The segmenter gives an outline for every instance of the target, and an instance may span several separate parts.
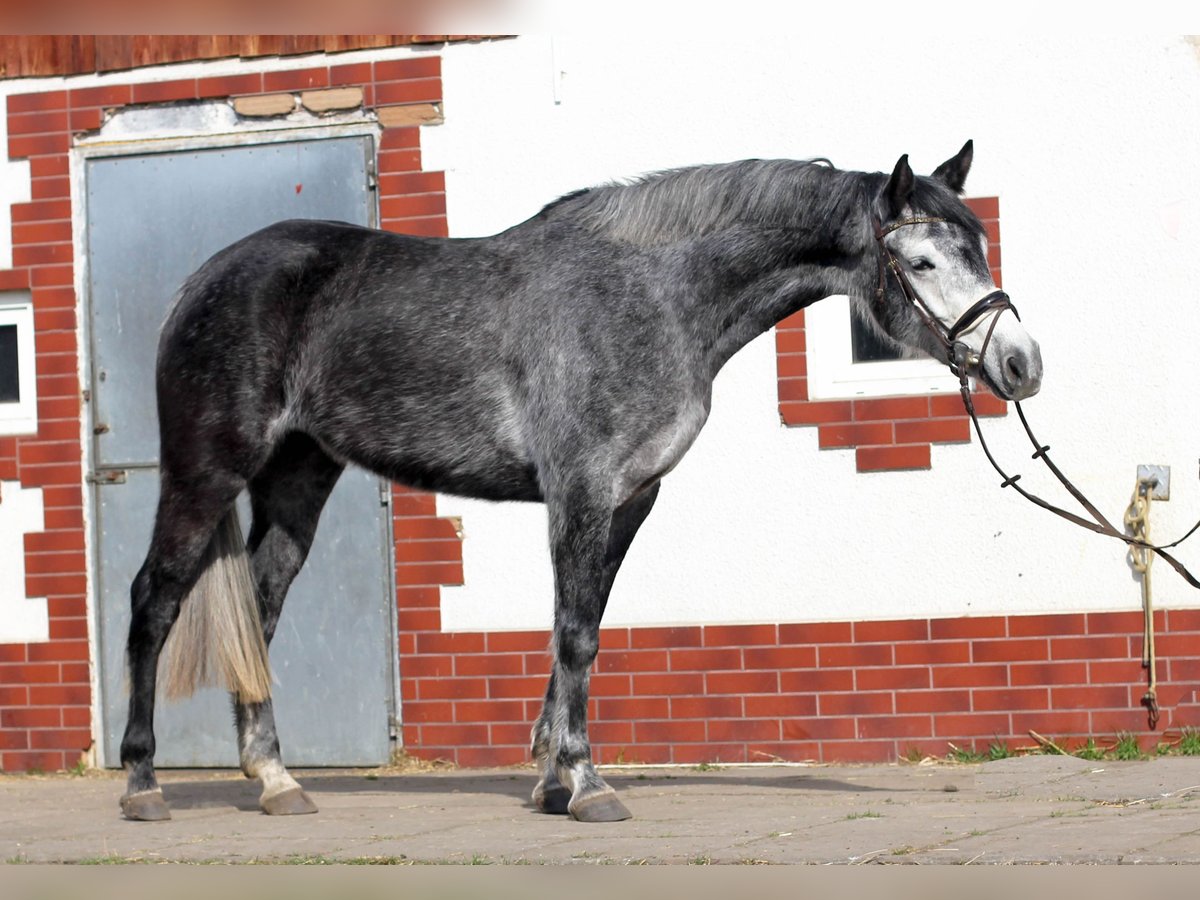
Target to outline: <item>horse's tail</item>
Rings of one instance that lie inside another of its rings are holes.
[[[199,685],[224,685],[244,703],[266,701],[271,695],[271,679],[256,590],[236,509],[232,506],[213,534],[203,559],[201,573],[195,585],[183,601],[180,614],[165,643],[159,674],[164,695],[168,700],[190,696]]]

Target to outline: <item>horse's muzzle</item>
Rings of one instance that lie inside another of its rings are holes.
[[[1003,347],[994,345],[988,348],[984,359],[960,342],[955,345],[955,365],[964,367],[967,373],[979,379],[998,397],[1007,401],[1022,400],[1035,395],[1040,389],[1043,371],[1040,350],[1036,342],[1032,341],[1028,347]]]

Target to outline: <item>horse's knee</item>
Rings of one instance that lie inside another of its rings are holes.
[[[573,623],[563,623],[556,627],[555,638],[555,655],[560,668],[568,672],[586,671],[595,660],[599,647],[599,632],[598,627]]]

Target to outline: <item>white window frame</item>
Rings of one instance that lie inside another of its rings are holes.
[[[932,359],[857,362],[853,360],[850,301],[846,295],[833,295],[805,308],[807,373],[809,399],[816,400],[957,393],[959,389],[958,381],[944,365]]]
[[[21,399],[15,402],[0,402],[0,435],[6,436],[36,433],[38,427],[37,410],[34,325],[32,298],[29,293],[19,291],[0,293],[0,325],[15,325],[17,329],[18,361],[18,382]]]

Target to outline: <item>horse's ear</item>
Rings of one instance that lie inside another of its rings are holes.
[[[883,198],[886,205],[889,218],[897,218],[907,205],[914,186],[914,175],[908,161],[908,154],[900,157],[886,186],[883,193]]]
[[[941,181],[957,193],[962,193],[973,159],[973,141],[968,140],[956,156],[946,161],[935,169],[932,177]]]

